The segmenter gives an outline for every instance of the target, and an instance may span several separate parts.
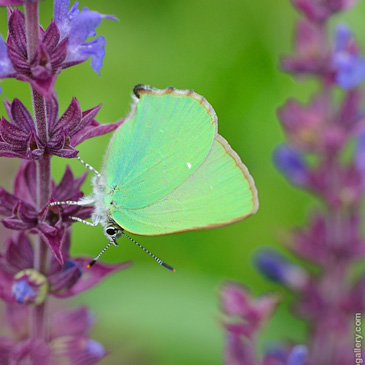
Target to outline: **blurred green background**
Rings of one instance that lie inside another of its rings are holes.
[[[280,71],[278,65],[280,56],[292,52],[293,29],[297,16],[288,0],[227,0],[142,0],[104,1],[88,0],[79,4],[106,14],[115,14],[120,22],[105,20],[96,31],[107,38],[106,55],[100,78],[91,69],[88,62],[62,72],[56,85],[62,113],[73,96],[77,97],[84,109],[103,103],[97,119],[103,123],[112,122],[125,116],[129,111],[133,86],[142,82],[162,89],[168,86],[192,89],[205,96],[215,109],[219,119],[219,130],[241,157],[255,179],[260,199],[260,208],[257,214],[247,220],[224,228],[159,237],[138,237],[139,242],[178,270],[175,274],[163,269],[128,241],[120,239],[120,248],[110,249],[102,258],[108,262],[134,261],[134,266],[107,279],[101,285],[71,301],[61,302],[64,306],[85,304],[95,312],[96,322],[91,337],[103,343],[110,353],[102,364],[221,364],[224,341],[223,332],[220,325],[219,288],[227,280],[238,280],[258,295],[271,291],[279,291],[283,302],[259,338],[261,351],[274,341],[305,341],[306,325],[290,315],[291,294],[268,282],[257,273],[252,264],[253,253],[261,246],[281,247],[281,237],[289,228],[303,223],[310,207],[316,204],[308,195],[289,186],[272,165],[271,156],[274,147],[284,139],[276,115],[276,109],[291,95],[305,102],[316,88],[316,83],[309,81],[299,83]],[[72,254],[94,256],[107,244],[101,229],[74,224],[72,240]],[[79,147],[80,156],[95,168],[100,169],[110,135],[86,141]],[[2,84],[3,96],[11,100],[16,96],[31,107],[28,84],[6,79]],[[365,7],[364,1],[348,13],[337,17],[335,21],[346,21],[360,37]],[[69,164],[77,175],[85,170],[77,161],[65,160],[55,157],[53,161],[53,173],[57,182],[63,174],[65,165]],[[3,185],[9,188],[18,161],[1,159]],[[41,3],[41,23],[46,27],[52,14],[53,1],[47,0]],[[1,9],[0,32],[6,35],[6,15]],[[90,176],[83,189],[87,194],[90,190]],[[1,116],[5,113],[1,105]]]

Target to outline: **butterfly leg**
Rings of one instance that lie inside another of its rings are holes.
[[[98,223],[89,222],[78,217],[73,216],[69,216],[69,218],[73,220],[84,224],[89,226],[93,226],[93,227],[97,225]]]
[[[83,206],[82,201],[81,203],[78,201],[55,201],[57,202],[53,202],[49,204],[49,206],[53,206],[66,205],[74,205]]]
[[[95,169],[90,165],[88,164],[78,156],[76,158],[88,169],[93,172],[93,173],[99,177],[102,175]]]
[[[58,201],[50,203],[49,206],[70,205],[85,206],[94,204],[95,203],[95,199],[91,197],[85,197],[77,201]]]

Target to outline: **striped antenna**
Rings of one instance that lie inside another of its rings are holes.
[[[140,248],[154,259],[157,263],[171,271],[176,272],[176,270],[172,267],[161,260],[153,254],[148,250],[142,246],[132,238],[129,236],[123,231],[122,230],[122,235],[123,235],[138,246]]]
[[[112,244],[114,244],[111,240],[104,249],[87,265],[88,270],[90,268],[91,268],[102,255]]]

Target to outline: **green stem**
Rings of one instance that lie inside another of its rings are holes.
[[[36,54],[40,37],[39,28],[39,10],[38,3],[26,3],[25,7],[26,31],[28,59],[29,63],[33,59]],[[42,209],[48,201],[51,193],[51,174],[50,157],[46,152],[36,165],[37,171],[36,179],[37,183],[37,194],[36,198],[38,212]],[[42,141],[46,143],[48,139],[48,127],[46,110],[44,97],[32,88],[32,97],[35,120],[35,126],[37,134]],[[46,310],[47,300],[32,309],[31,326],[31,336],[35,339],[45,339],[47,335]],[[34,255],[34,269],[41,273],[46,274],[48,269],[48,249],[46,243],[38,236],[35,246]]]

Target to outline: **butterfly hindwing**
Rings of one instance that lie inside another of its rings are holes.
[[[217,227],[238,221],[256,212],[258,207],[257,192],[252,178],[238,156],[230,147],[223,137],[218,135],[209,154],[201,166],[178,187],[172,191],[164,198],[145,207],[137,209],[120,209],[113,211],[113,218],[125,229],[136,234],[145,235],[160,235],[189,230]]]

